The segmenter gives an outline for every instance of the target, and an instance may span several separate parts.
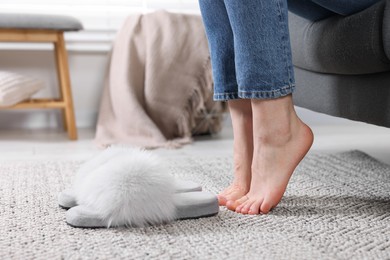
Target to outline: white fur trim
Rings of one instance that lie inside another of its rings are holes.
[[[173,197],[175,191],[173,183],[174,179],[169,173],[168,169],[162,159],[147,151],[143,151],[136,148],[119,148],[122,150],[111,158],[98,165],[94,170],[88,173],[81,171],[79,176],[74,183],[74,189],[78,205],[83,205],[97,212],[106,222],[108,226],[144,226],[147,224],[157,224],[170,221],[175,219],[175,208]],[[113,151],[103,151],[107,154],[115,152]],[[107,156],[102,156],[102,158],[107,158]]]
[[[138,150],[140,149],[130,147],[122,146],[111,146],[96,154],[91,158],[81,165],[76,174],[75,178],[74,183],[78,183],[82,181],[82,179],[104,164],[106,163],[114,157],[120,155],[118,154],[123,154],[130,150]]]

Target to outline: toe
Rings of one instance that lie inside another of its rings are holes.
[[[241,213],[245,214],[242,212],[246,210],[247,207],[248,209],[247,203],[248,205],[248,201],[245,201],[245,202],[241,204],[238,206],[237,206],[236,211],[237,213]]]
[[[220,206],[225,206],[227,202],[227,201],[226,197],[222,195],[218,195],[217,198],[218,196],[218,202]]]
[[[220,206],[226,206],[227,202],[232,199],[229,197],[231,197],[232,191],[230,190],[225,190],[221,192],[220,192],[217,197],[218,197],[218,201]]]
[[[259,214],[260,210],[260,207],[262,200],[261,200],[254,202],[251,206],[249,210],[248,214],[254,215]]]
[[[235,211],[239,205],[240,206],[243,203],[248,200],[248,197],[246,196],[241,197],[239,200],[233,201],[229,201],[227,204],[228,209]]]
[[[229,200],[226,202],[226,207],[231,210],[233,210],[233,207],[235,203],[235,201]]]
[[[238,207],[234,210],[236,211],[234,212],[241,213],[241,211],[243,207],[243,205],[241,205],[237,206]]]
[[[236,211],[237,207],[241,206],[240,205],[237,201],[231,200],[229,200],[226,204],[226,206],[229,210],[234,211]]]
[[[225,206],[232,210],[236,210],[234,209],[240,204],[235,202],[237,201],[235,200],[241,199],[246,192],[246,191],[239,186],[233,185],[232,185],[227,188],[219,193],[218,196],[218,201],[220,206]]]
[[[261,203],[260,209],[261,213],[266,214],[271,210],[272,206],[272,205],[269,201],[265,200]]]
[[[253,200],[249,200],[247,201],[244,203],[243,203],[241,211],[242,214],[248,214],[249,210],[251,206],[254,202]]]

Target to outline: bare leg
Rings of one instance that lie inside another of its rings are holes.
[[[290,178],[295,168],[304,157],[312,145],[313,139],[313,134],[310,128],[306,125],[297,117],[293,104],[291,95],[276,99],[264,100],[254,99],[251,101],[253,114],[253,135],[254,147],[252,164],[251,169],[252,175],[250,189],[248,193],[240,199],[236,201],[233,199],[227,202],[228,208],[237,212],[245,214],[252,214],[267,213],[279,203],[285,191]]]
[[[249,191],[251,179],[251,170],[253,151],[253,142],[252,131],[253,127],[252,120],[252,112],[251,101],[247,99],[228,100],[228,104],[232,120],[234,136],[234,179],[231,185],[224,190],[218,195],[219,203],[221,205],[226,205],[227,200],[236,200],[242,197]]]

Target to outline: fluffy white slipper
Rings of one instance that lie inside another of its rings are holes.
[[[143,226],[149,224],[158,224],[168,222],[176,219],[207,216],[217,214],[219,209],[217,197],[210,193],[199,192],[181,193],[176,193],[175,181],[162,159],[149,152],[136,149],[126,149],[126,152],[116,154],[96,168],[90,172],[79,171],[73,187],[74,194],[78,205],[72,208],[66,213],[67,223],[73,226],[80,227]],[[84,169],[92,169],[84,166]]]
[[[136,203],[131,204],[129,200],[128,208],[117,215],[104,213],[82,205],[71,208],[66,213],[66,221],[70,226],[84,228],[115,227],[119,226],[138,227],[157,224],[167,223],[173,220],[207,217],[217,215],[219,210],[218,199],[214,194],[207,192],[189,192],[185,193],[175,193],[172,198],[156,199],[150,203],[146,202],[141,206]]]
[[[117,156],[121,156],[126,155],[130,156],[136,154],[140,155],[144,155],[148,153],[137,148],[133,148],[120,146],[111,146],[93,157],[81,165],[79,169],[76,174],[75,183],[82,182],[84,178],[93,173],[98,168],[103,166],[113,158]],[[65,209],[69,209],[70,208],[78,205],[75,192],[73,187],[65,190],[59,194],[58,199],[59,206]],[[185,180],[175,179],[174,181],[175,191],[178,193],[184,192],[201,191],[202,187],[198,184],[194,182]],[[105,166],[105,168],[109,171],[110,169]]]

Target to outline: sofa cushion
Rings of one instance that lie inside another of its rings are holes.
[[[25,14],[18,14],[2,13],[0,16],[0,28],[15,29],[42,29],[49,30],[72,31],[77,31],[83,29],[81,22],[75,18],[70,16],[56,15]]]
[[[319,112],[338,117],[342,117],[352,120],[360,121],[381,126],[390,127],[390,112],[389,105],[390,89],[389,85],[390,79],[390,72],[385,72],[381,73],[358,75],[342,75],[318,73],[302,69],[296,67],[295,71],[297,88],[296,88],[293,96],[295,105]]]
[[[290,29],[293,61],[294,65],[303,69],[322,73],[343,74],[347,75],[376,73],[390,70],[390,62],[384,50],[383,41],[382,29],[385,6],[385,1],[381,1],[362,11],[346,17],[337,15],[318,21],[310,21],[289,12],[289,25]],[[390,34],[388,30],[385,35]]]

